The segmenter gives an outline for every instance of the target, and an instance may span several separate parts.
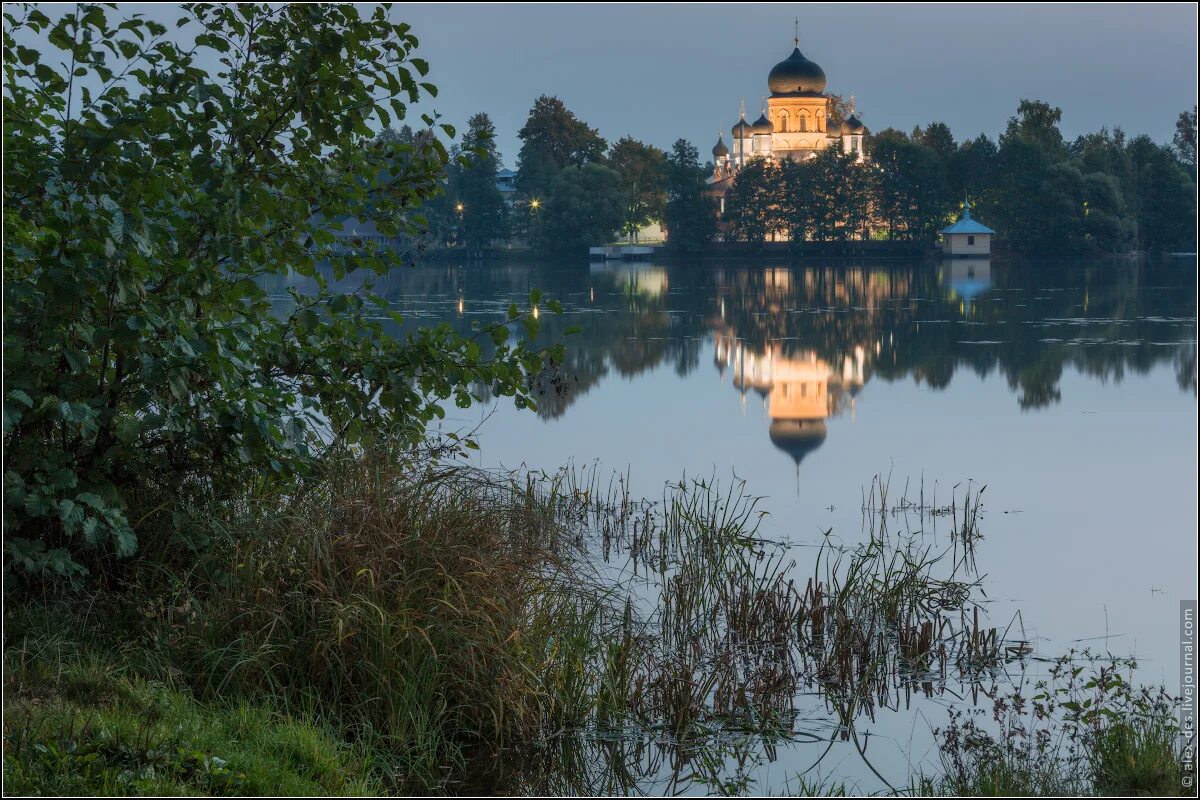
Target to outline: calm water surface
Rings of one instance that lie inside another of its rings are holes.
[[[602,264],[425,267],[391,274],[376,286],[415,325],[444,320],[460,327],[499,319],[511,301],[526,307],[533,286],[564,302],[565,315],[541,314],[544,338],[580,324],[583,333],[570,337],[565,392],[546,395],[537,414],[516,410],[509,399],[446,412],[445,430],[478,430],[479,465],[553,470],[569,462],[629,473],[635,492],[652,497],[681,476],[741,477],[769,514],[762,533],[788,543],[803,577],[826,530],[850,545],[861,539],[863,493],[876,475],[890,476],[893,493],[921,486],[948,501],[954,485],[986,486],[979,563],[994,625],[1015,624],[1040,656],[1052,657],[1079,646],[1139,657],[1143,681],[1177,683],[1178,602],[1192,594],[1196,559],[1196,261],[1184,259],[1157,263],[1009,264],[969,261],[936,264],[753,266]],[[947,696],[859,723],[874,767],[897,785],[906,784],[912,766],[932,763],[930,727],[944,722]],[[781,792],[826,749],[806,740],[725,753],[727,779],[744,773],[756,791]],[[809,776],[845,780],[864,792],[884,787],[851,746],[836,747]],[[816,699],[797,723],[826,738],[833,722]],[[640,786],[646,792],[708,792],[713,786],[665,779]]]

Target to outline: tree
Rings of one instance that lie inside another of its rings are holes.
[[[878,217],[886,227],[889,239],[902,238],[925,244],[932,244],[939,230],[946,222],[955,203],[948,179],[948,164],[931,149],[903,136],[882,136],[875,144],[871,162],[874,206]]]
[[[537,232],[539,249],[563,252],[580,252],[590,246],[603,244],[609,241],[622,224],[627,203],[622,187],[621,177],[615,170],[599,164],[566,167],[556,175],[540,212],[541,217]]]
[[[929,148],[944,160],[948,160],[956,153],[958,149],[951,131],[945,123],[939,122],[930,123],[923,131],[918,127],[913,136],[913,140]]]
[[[507,230],[507,207],[497,184],[497,175],[500,159],[495,146],[495,127],[486,113],[478,113],[469,118],[467,131],[463,137],[463,152],[451,174],[449,194],[453,200],[460,224],[460,240],[470,253],[480,255],[495,240],[505,237]]]
[[[1180,114],[1176,124],[1176,131],[1173,142],[1182,162],[1191,169],[1191,175],[1195,180],[1197,172],[1196,147],[1197,125],[1197,109],[1195,105],[1190,112],[1185,111]]]
[[[547,195],[557,173],[568,166],[579,166],[602,161],[607,145],[595,130],[574,116],[557,97],[542,95],[536,100],[524,125],[518,133],[522,143],[518,158],[517,192],[527,199],[540,199]]]
[[[1093,171],[1083,176],[1084,220],[1085,234],[1096,248],[1107,253],[1122,253],[1134,248],[1136,244],[1137,232],[1136,220],[1128,211],[1119,180],[1112,175],[1099,171]]]
[[[788,159],[780,164],[780,220],[782,227],[786,229],[790,242],[797,243],[807,241],[813,237],[813,233],[818,223],[816,209],[813,200],[819,190],[817,184],[817,171],[812,161],[797,161]]]
[[[380,274],[398,264],[394,255],[367,242],[338,240],[335,230],[348,217],[372,222],[385,236],[416,232],[421,204],[439,192],[448,154],[430,130],[413,143],[371,142],[372,124],[386,126],[431,87],[420,82],[428,67],[412,54],[417,39],[382,6],[363,13],[354,5],[186,5],[184,22],[173,31],[139,16],[111,25],[106,8],[82,3],[52,21],[38,7],[4,11],[4,322],[5,565],[10,574],[78,578],[148,545],[167,553],[167,532],[191,505],[303,474],[330,446],[356,442],[369,433],[417,439],[448,397],[466,406],[474,380],[530,406],[526,380],[543,362],[531,344],[510,342],[505,324],[491,329],[491,353],[445,326],[419,329],[400,340],[385,333],[386,304],[369,291],[333,291],[325,277]],[[262,279],[295,273],[316,283],[312,294],[293,292],[285,308],[266,294]],[[15,43],[17,33],[45,39],[47,53]],[[223,63],[215,75],[200,65]]]
[[[1058,127],[1062,114],[1061,109],[1051,106],[1045,102],[1022,99],[1019,104],[1017,114],[1009,119],[1005,133],[1001,137],[1001,146],[1011,139],[1018,138],[1039,146],[1053,162],[1061,160],[1066,156],[1066,149],[1062,134]]]
[[[622,230],[627,236],[633,236],[644,226],[655,220],[661,220],[666,200],[666,154],[661,150],[626,136],[621,139],[613,146],[607,163],[621,175],[623,188],[627,203]]]
[[[763,159],[754,159],[748,163],[736,174],[726,202],[726,219],[729,225],[731,235],[738,240],[759,244],[781,229],[779,214],[780,206],[780,193],[779,168],[774,162]]]
[[[990,210],[988,195],[995,183],[995,170],[997,151],[995,143],[985,135],[981,135],[975,139],[964,139],[948,161],[947,183],[949,192],[956,197],[969,196],[972,203],[982,209]]]
[[[410,126],[405,124],[398,130],[390,126],[385,126],[375,138],[375,142],[386,144],[399,143],[397,144],[413,145],[415,142],[415,136],[414,132]]]
[[[666,175],[667,197],[664,210],[664,222],[667,230],[669,246],[687,254],[698,252],[713,238],[717,229],[716,209],[714,200],[705,193],[707,171],[700,165],[698,150],[683,138],[674,143],[671,153],[666,156]]]
[[[1138,241],[1141,248],[1152,251],[1190,251],[1196,248],[1196,223],[1195,182],[1167,147],[1159,146],[1146,136],[1139,136],[1130,142],[1128,149],[1135,174],[1139,199],[1137,215]]]

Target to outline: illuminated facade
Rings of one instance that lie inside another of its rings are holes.
[[[855,114],[852,99],[849,118],[837,124],[830,116],[830,97],[825,93],[826,77],[823,68],[800,53],[798,34],[792,54],[772,68],[768,76],[769,95],[757,121],[751,123],[747,121],[743,104],[740,118],[731,131],[731,143],[727,146],[722,133],[713,149],[714,173],[708,181],[714,192],[726,189],[739,169],[755,158],[805,160],[830,147],[840,148],[844,153],[856,154],[859,160],[864,160],[863,139],[868,130]]]

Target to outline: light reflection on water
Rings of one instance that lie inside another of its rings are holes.
[[[989,487],[977,558],[995,625],[1006,626],[1017,614],[1038,655],[1052,657],[1081,644],[1139,656],[1144,681],[1175,683],[1177,603],[1192,593],[1196,513],[1196,261],[1013,265],[977,260],[935,264],[768,266],[656,264],[433,266],[390,274],[375,285],[413,325],[445,320],[466,332],[472,320],[493,321],[537,286],[566,305],[563,317],[541,314],[542,336],[552,339],[573,324],[583,332],[570,338],[563,391],[544,395],[537,414],[516,411],[508,401],[448,412],[447,429],[479,429],[479,464],[552,470],[569,462],[630,473],[635,491],[655,498],[665,482],[689,475],[743,478],[771,513],[763,535],[787,542],[801,567],[827,530],[851,545],[861,539],[863,491],[875,474],[891,474],[894,487],[920,484],[944,497],[966,481]],[[913,702],[911,710],[880,715],[863,727],[873,765],[895,782],[906,784],[911,766],[933,758],[929,728],[943,720],[943,697]],[[786,791],[789,779],[808,768],[825,747],[803,739],[792,743],[733,742],[717,775],[728,782],[745,773],[760,791]],[[867,792],[882,787],[850,746],[838,746],[810,774],[845,779]],[[795,728],[827,736],[834,725],[820,698],[807,698]],[[641,788],[702,793],[713,786],[666,783]]]

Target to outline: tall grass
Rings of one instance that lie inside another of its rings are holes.
[[[395,758],[393,777],[398,790],[433,789],[512,745],[533,740],[549,718],[567,724],[584,715],[579,709],[592,695],[581,653],[594,646],[597,619],[604,597],[582,574],[569,537],[561,535],[554,517],[534,494],[472,472],[376,448],[330,460],[324,475],[287,501],[285,509],[246,515],[221,571],[182,578],[171,607],[190,609],[186,619],[168,615],[157,623],[155,634],[201,696],[269,696],[334,721],[354,740],[372,740]]]
[[[377,443],[329,458],[321,472],[282,495],[235,498],[195,520],[210,527],[212,546],[196,567],[182,574],[148,561],[124,594],[103,596],[91,615],[77,597],[69,619],[90,621],[74,634],[47,636],[37,620],[6,632],[5,659],[26,724],[5,734],[18,785],[58,790],[139,790],[119,776],[166,769],[163,791],[233,793],[270,782],[322,792],[620,794],[634,791],[746,793],[758,765],[784,743],[804,739],[829,751],[837,741],[853,743],[871,771],[858,721],[909,704],[912,694],[986,696],[1010,662],[1025,663],[1027,644],[988,624],[974,560],[982,516],[981,488],[938,506],[934,492],[891,499],[887,480],[876,478],[863,502],[865,542],[847,547],[826,536],[804,585],[786,545],[759,536],[760,504],[741,484],[689,479],[668,485],[655,502],[633,498],[626,475],[602,479],[596,470],[567,469],[551,474],[485,472]],[[1017,748],[1014,736],[988,744],[985,728],[962,715],[942,733],[943,774],[912,785],[919,792],[1043,792],[1161,785],[1173,767],[1169,727],[1143,724],[1145,707],[1127,702],[1102,738],[1088,738],[1087,781],[1066,782],[1061,755]],[[302,736],[326,756],[323,771],[303,761],[284,774],[257,767],[274,751],[264,745],[241,754],[240,784],[226,776],[227,719],[249,717],[263,736]],[[822,697],[834,724],[829,738],[795,729],[805,695]],[[187,736],[141,735],[133,722],[164,702]],[[847,790],[815,782],[808,773],[797,776],[799,792]],[[951,526],[948,543],[925,530],[944,518]],[[1106,672],[1107,699],[1128,697]],[[1078,698],[1046,695],[1065,714]],[[82,743],[99,773],[71,756]],[[51,698],[54,714],[39,713],[36,697]],[[122,731],[115,741],[96,731]]]

